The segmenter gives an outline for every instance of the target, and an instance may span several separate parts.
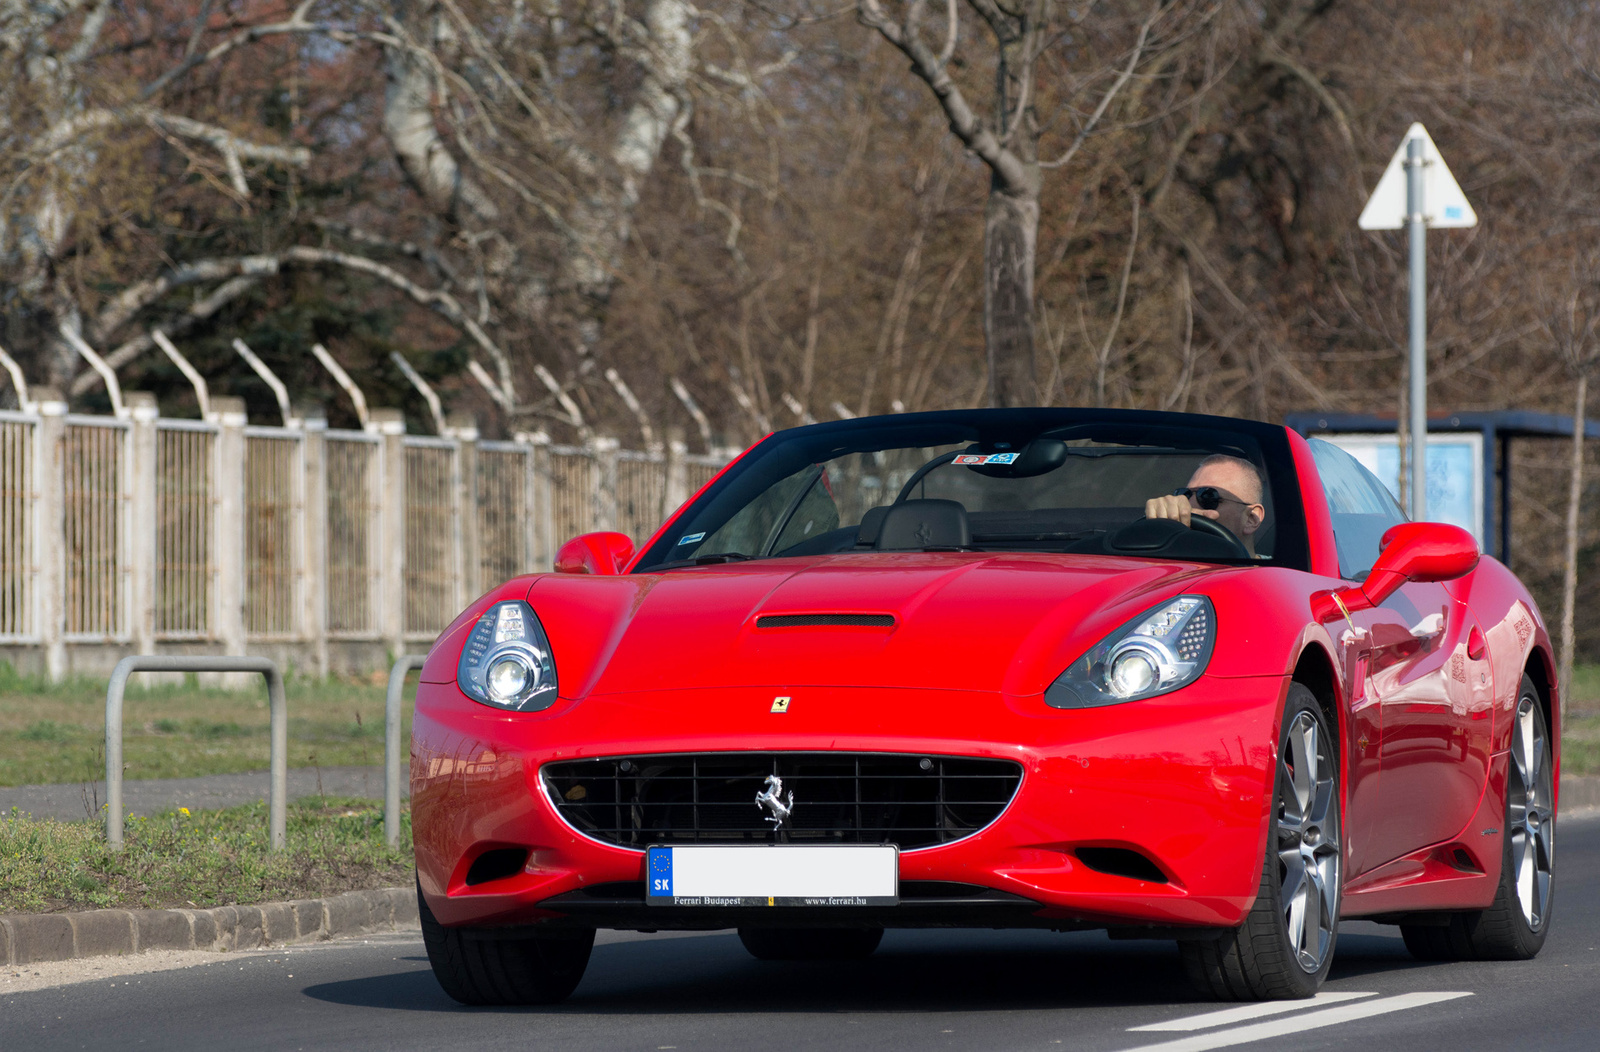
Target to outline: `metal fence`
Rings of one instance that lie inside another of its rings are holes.
[[[285,637],[293,634],[297,577],[293,528],[298,504],[300,442],[296,432],[286,429],[253,428],[246,432],[245,486],[246,589],[245,594],[245,628],[250,635],[261,637]]]
[[[325,439],[326,503],[326,577],[328,594],[339,596],[339,601],[328,606],[325,623],[331,637],[361,637],[376,631],[379,596],[379,547],[382,507],[377,498],[381,488],[381,441],[376,437],[357,432],[329,431]]]
[[[34,634],[34,601],[36,576],[33,519],[35,503],[35,422],[17,414],[0,413],[0,640],[29,640]]]
[[[118,421],[81,417],[67,418],[62,449],[63,540],[66,549],[65,638],[83,640],[122,639],[125,625],[125,560],[123,530],[124,479],[127,427]]]
[[[206,638],[211,628],[210,606],[213,589],[213,486],[216,428],[190,422],[174,421],[158,423],[156,435],[156,524],[155,633],[159,638],[177,640]]]
[[[642,544],[673,509],[720,469],[727,457],[688,454],[681,448],[636,453],[603,438],[584,446],[558,446],[539,435],[513,441],[478,441],[471,431],[439,437],[406,435],[397,415],[375,411],[370,431],[333,431],[318,426],[247,427],[237,400],[217,398],[208,421],[159,419],[150,400],[124,418],[74,416],[59,411],[0,413],[0,647],[44,647],[50,674],[66,674],[66,645],[132,646],[148,654],[159,641],[216,646],[236,654],[249,644],[307,645],[325,667],[328,642],[382,643],[393,653],[440,632],[472,597],[515,574],[549,569],[559,544],[581,532],[616,528]]]

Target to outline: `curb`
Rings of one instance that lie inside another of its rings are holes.
[[[18,965],[159,950],[205,950],[222,952],[319,941],[341,936],[416,929],[419,925],[415,892],[411,887],[347,892],[334,897],[246,906],[226,906],[209,909],[130,910],[112,909],[81,912],[0,917],[0,965]]]

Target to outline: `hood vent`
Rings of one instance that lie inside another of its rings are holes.
[[[758,616],[756,622],[757,628],[842,627],[860,627],[893,628],[896,619],[890,614],[833,613],[817,613],[813,614],[779,614]]]

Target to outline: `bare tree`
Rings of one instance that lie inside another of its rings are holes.
[[[1035,274],[1043,178],[1039,147],[1045,128],[1037,109],[1038,67],[1045,52],[1068,35],[1070,27],[1053,0],[965,0],[992,37],[983,58],[992,65],[994,85],[986,114],[980,113],[951,73],[961,44],[962,15],[959,0],[948,0],[938,32],[942,40],[937,49],[923,37],[927,0],[905,0],[900,18],[892,18],[880,0],[858,0],[858,18],[909,58],[912,71],[932,93],[961,143],[987,166],[991,182],[984,217],[984,333],[988,356],[989,398],[994,405],[1032,404],[1038,400],[1035,366]],[[1164,4],[1158,4],[1141,26],[1123,74],[1115,79],[1056,165],[1069,161],[1139,64]]]

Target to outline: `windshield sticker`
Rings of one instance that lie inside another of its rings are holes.
[[[956,456],[953,463],[957,465],[975,466],[995,464],[1013,464],[1017,459],[1019,454],[1014,452],[1008,453],[984,454],[964,454]]]
[[[707,534],[703,532],[685,535],[679,539],[678,545],[690,544],[703,540]]]

